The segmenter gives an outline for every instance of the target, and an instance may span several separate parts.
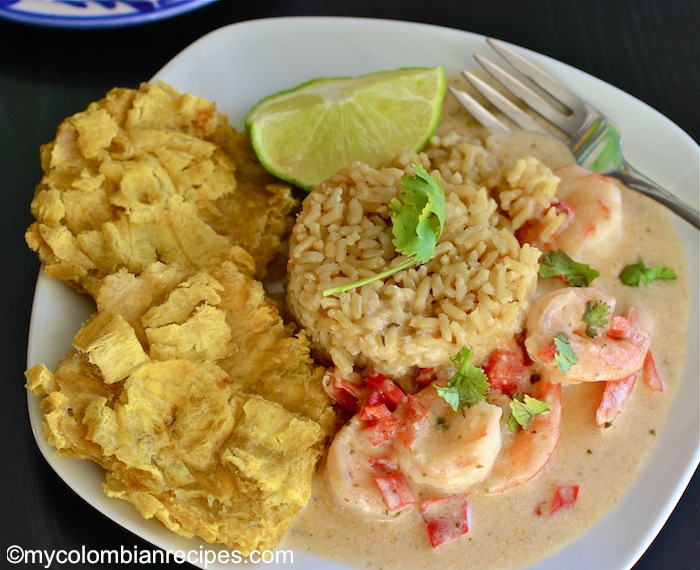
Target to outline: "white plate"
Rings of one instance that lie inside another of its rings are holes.
[[[474,53],[488,51],[482,36],[434,26],[379,20],[330,18],[280,18],[239,23],[212,32],[181,52],[155,76],[178,88],[214,100],[237,128],[242,128],[245,113],[261,97],[318,76],[350,75],[405,66],[433,66],[441,64],[451,73],[471,64]],[[678,227],[690,267],[692,301],[691,324],[687,341],[689,360],[681,385],[665,426],[660,431],[650,461],[620,503],[602,520],[568,547],[532,567],[541,570],[568,568],[572,570],[627,569],[635,563],[656,536],[680,498],[700,460],[698,364],[692,357],[700,344],[698,321],[698,232],[679,219]],[[698,147],[683,131],[653,109],[623,92],[580,71],[540,55],[521,51],[612,117],[625,133],[628,158],[661,184],[697,207],[699,171]],[[129,504],[106,498],[100,488],[102,477],[99,469],[90,463],[58,457],[41,435],[41,414],[37,397],[28,397],[31,423],[40,449],[59,476],[92,506],[119,524],[165,550],[211,548],[200,541],[184,539],[168,531],[157,522],[143,520]],[[28,365],[43,362],[51,368],[68,348],[72,336],[91,309],[90,304],[63,285],[42,276],[38,278],[29,337]],[[280,564],[279,568],[328,569],[328,562],[295,552],[294,565]]]
[[[40,26],[62,28],[112,28],[145,23],[172,17],[201,7],[215,0],[0,0],[0,17],[12,21]]]

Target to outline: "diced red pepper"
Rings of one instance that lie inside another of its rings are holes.
[[[395,408],[404,402],[406,396],[402,389],[394,382],[387,379],[382,383],[382,392],[388,404],[393,406]]]
[[[464,493],[441,498],[424,500],[419,505],[431,545],[434,548],[446,542],[465,534],[469,531],[469,509],[468,498]]]
[[[579,490],[579,485],[556,485],[550,507],[550,514],[553,514],[562,508],[571,507],[576,503]]]
[[[650,349],[646,354],[642,369],[642,377],[645,383],[652,391],[659,392],[663,392],[665,389],[665,384],[658,372]]]
[[[363,407],[369,407],[381,405],[386,405],[385,399],[382,393],[378,391],[371,391],[368,395],[363,403]]]
[[[390,473],[394,472],[398,470],[398,464],[397,460],[393,457],[389,455],[383,455],[381,456],[371,457],[368,461],[370,468],[374,470],[386,473]]]
[[[392,414],[390,416],[382,418],[362,428],[365,434],[373,446],[377,446],[391,438],[396,432],[400,424],[400,420]]]
[[[392,414],[391,410],[383,403],[377,403],[379,404],[367,405],[365,406],[358,416],[360,420],[371,422],[391,416]]]
[[[387,380],[387,377],[383,374],[373,371],[369,372],[365,378],[365,383],[367,387],[371,390],[375,390],[377,391],[381,390],[384,380]]]
[[[406,404],[404,408],[404,420],[407,422],[416,422],[421,420],[429,414],[429,410],[415,397],[411,395],[408,395]]]
[[[624,339],[631,323],[629,319],[620,315],[614,315],[610,317],[608,329],[606,333],[607,337],[613,339]]]
[[[414,439],[417,424],[429,415],[429,410],[414,396],[408,394],[406,404],[403,409],[403,419],[396,435],[396,439],[410,450]]]
[[[603,425],[611,423],[623,410],[629,400],[638,375],[638,372],[622,379],[611,381],[607,381],[602,398],[596,413],[596,425]]]
[[[375,478],[375,482],[389,511],[394,511],[408,505],[415,503],[415,497],[411,487],[405,476],[401,472],[397,472]]]
[[[372,405],[381,402],[385,403],[393,412],[405,399],[405,394],[401,388],[393,381],[381,373],[371,372],[365,379],[366,386],[370,391],[366,404]]]
[[[502,393],[510,397],[525,385],[531,375],[525,361],[525,354],[520,344],[515,340],[511,340],[493,351],[490,355],[487,362],[484,367],[484,371],[487,377],[492,390],[498,390]]]
[[[541,347],[538,352],[538,356],[545,362],[550,362],[554,361],[557,350],[555,344],[551,342],[551,344]]]
[[[421,385],[427,385],[433,382],[435,377],[434,372],[434,368],[420,368],[414,378],[415,382]]]
[[[360,409],[359,401],[365,397],[366,389],[364,385],[352,382],[352,381],[337,374],[335,370],[330,369],[324,377],[322,384],[324,390],[331,399],[341,406],[351,411],[356,412]]]

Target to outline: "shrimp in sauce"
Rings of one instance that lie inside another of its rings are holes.
[[[390,513],[377,484],[376,478],[398,471],[398,466],[393,454],[393,443],[389,440],[374,446],[363,431],[363,423],[357,414],[339,430],[329,448],[326,461],[326,478],[333,496],[339,506],[379,519],[394,518],[403,512],[411,510],[413,504],[408,504]]]
[[[415,402],[421,409],[420,417],[409,423],[410,437],[402,438],[403,430],[399,435],[399,442],[396,448],[398,460],[404,472],[415,482],[429,486],[436,490],[450,493],[463,491],[486,477],[501,448],[501,435],[500,422],[502,411],[500,407],[486,402],[480,402],[460,412],[456,412],[438,395],[434,386],[430,385],[419,392],[415,397]]]
[[[381,423],[391,418],[392,432],[379,440],[374,435],[376,425],[362,419],[370,416],[376,405],[366,406],[340,429],[330,446],[326,461],[326,480],[337,503],[342,506],[376,518],[392,518],[412,508],[413,504],[403,504],[397,509],[388,509],[386,495],[380,488],[384,476],[404,476],[414,483],[440,492],[453,493],[465,490],[487,476],[501,448],[501,408],[483,401],[460,412],[454,412],[431,384],[413,396],[409,396],[388,416],[382,414]]]
[[[552,249],[564,249],[572,258],[583,259],[587,254],[606,249],[620,233],[622,222],[622,206],[620,189],[608,178],[590,171],[580,166],[571,164],[553,170],[560,179],[557,189],[557,197],[572,210],[572,217],[564,227],[554,235],[552,241],[547,245]]]
[[[590,258],[594,258],[602,251],[609,251],[610,243],[621,234],[622,220],[622,206],[620,189],[610,179],[587,170],[575,164],[568,164],[553,170],[560,180],[557,187],[558,211],[566,214],[566,219],[561,227],[548,239],[543,239],[541,235],[542,227],[538,220],[533,220],[517,233],[520,241],[531,243],[545,252],[562,249],[579,261],[586,261]]]
[[[513,432],[505,421],[502,427],[502,447],[483,486],[487,493],[499,493],[523,484],[533,478],[545,467],[556,448],[560,437],[561,409],[561,385],[548,380],[537,371],[535,366],[527,360],[525,353],[520,343],[512,339],[492,352],[484,368],[491,387],[488,399],[494,402],[501,402],[505,410],[513,398],[522,398],[525,393],[547,405],[548,411],[534,416],[526,428],[519,427]]]
[[[581,288],[566,287],[543,295],[534,301],[526,320],[527,335],[525,346],[530,357],[546,375],[548,380],[563,383],[591,382],[620,380],[638,372],[642,367],[649,348],[652,330],[652,320],[646,313],[632,309],[625,317],[614,315],[616,299],[593,287]],[[563,335],[570,345],[576,361],[566,373],[560,369],[555,357],[556,352],[555,339],[559,335]],[[601,327],[591,331],[589,325],[584,319],[596,303],[604,303],[608,308],[609,316]]]
[[[534,477],[545,467],[556,448],[560,437],[561,409],[561,385],[540,378],[528,391],[530,396],[546,404],[550,410],[534,417],[526,429],[519,429],[504,442],[503,447],[494,464],[491,472],[485,483],[486,493],[498,493],[522,485]]]

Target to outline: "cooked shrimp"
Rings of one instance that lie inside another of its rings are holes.
[[[533,303],[526,322],[527,333],[525,346],[530,357],[550,381],[564,383],[592,382],[616,380],[630,376],[641,369],[650,344],[652,325],[651,319],[646,313],[630,310],[626,318],[613,315],[616,302],[615,298],[607,295],[595,288],[573,288],[569,287],[556,290],[537,298]],[[584,316],[595,303],[605,303],[609,313],[598,327],[591,330],[589,324],[584,321]],[[569,344],[575,358],[568,372],[563,372],[559,365],[561,352],[555,345],[555,335]]]
[[[575,164],[569,164],[555,170],[555,174],[561,178],[557,190],[557,197],[570,209],[571,217],[560,230],[555,233],[546,248],[553,250],[561,249],[567,252],[571,257],[580,261],[589,253],[601,250],[607,251],[611,240],[620,233],[622,218],[621,190],[609,179]]]
[[[390,439],[374,447],[363,431],[363,422],[356,415],[339,430],[329,448],[326,461],[326,478],[333,497],[340,506],[380,519],[394,518],[399,514],[411,509],[411,504],[390,512],[376,482],[378,477],[397,471],[398,467],[393,456],[393,445]]]
[[[609,250],[610,241],[620,233],[622,218],[620,189],[609,179],[574,164],[569,164],[553,171],[560,178],[556,193],[559,202],[552,206],[557,215],[552,216],[552,210],[548,210],[543,218],[529,220],[515,233],[521,242],[531,243],[545,252],[561,249],[574,259],[585,262],[590,255]],[[565,217],[561,226],[554,230],[550,227],[555,217]]]
[[[466,409],[461,413],[454,412],[431,384],[422,390],[406,404],[407,408],[415,405],[421,411],[410,413],[412,418],[397,435],[396,454],[403,472],[414,481],[444,492],[459,492],[484,479],[487,475],[501,447],[501,431],[499,423],[503,412],[500,407],[482,401]]]
[[[487,493],[497,493],[524,484],[540,472],[545,466],[554,452],[560,437],[561,409],[561,385],[541,378],[529,391],[530,396],[548,404],[549,411],[533,417],[527,430],[519,428],[504,444],[485,483]]]

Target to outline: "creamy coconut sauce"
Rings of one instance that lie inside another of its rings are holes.
[[[518,568],[538,561],[577,538],[614,506],[634,480],[654,444],[679,383],[685,359],[683,338],[688,322],[689,291],[683,249],[666,209],[638,193],[623,188],[623,229],[618,242],[591,264],[602,273],[595,283],[618,300],[617,314],[634,305],[651,313],[655,324],[651,346],[658,369],[667,386],[663,393],[653,393],[642,381],[637,383],[625,411],[607,428],[595,425],[595,414],[605,385],[601,383],[562,386],[562,409],[561,439],[546,468],[527,484],[494,496],[468,491],[471,513],[470,532],[432,550],[418,508],[392,522],[380,522],[342,509],[333,503],[322,475],[317,476],[312,498],[289,530],[281,547],[305,551],[359,568],[465,568],[477,569]],[[552,139],[522,134],[491,136],[487,145],[507,149],[510,156],[534,155],[553,167],[573,161],[565,146]],[[648,265],[665,264],[676,271],[677,280],[638,287],[622,286],[617,276],[623,267],[641,259]],[[539,505],[549,505],[556,484],[580,485],[578,500],[573,507],[540,516],[534,512]],[[440,131],[463,130],[470,119],[447,97]]]

